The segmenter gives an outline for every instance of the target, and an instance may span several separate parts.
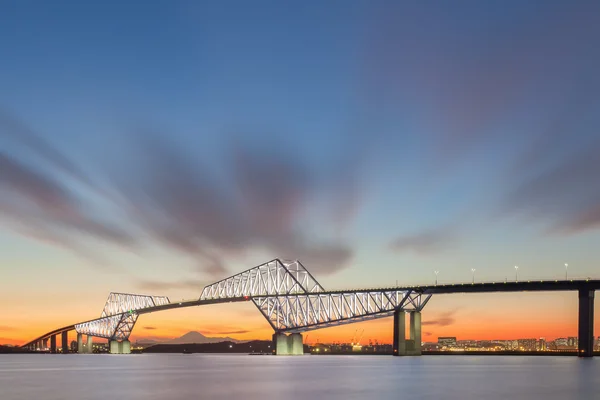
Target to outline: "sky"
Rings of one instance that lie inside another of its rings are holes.
[[[299,259],[326,289],[353,288],[434,283],[436,270],[439,282],[461,282],[480,281],[515,279],[515,264],[521,279],[559,279],[568,276],[600,278],[600,47],[599,2],[595,1],[411,1],[147,1],[0,1],[0,343],[20,344],[58,327],[99,316],[109,291],[168,296],[173,300],[198,297],[203,286],[275,258]],[[576,293],[436,295],[423,311],[423,340],[446,336],[473,339],[577,336]],[[194,329],[208,335],[252,339],[270,339],[272,329],[252,304],[226,304],[157,313],[140,317],[131,339],[176,337]],[[310,332],[307,341],[349,341],[357,328],[365,329],[364,340],[392,341],[392,320],[388,319]],[[596,311],[596,335],[600,335],[600,314]]]

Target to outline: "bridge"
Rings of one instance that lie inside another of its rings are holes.
[[[231,302],[252,301],[273,329],[274,352],[278,355],[303,355],[303,332],[333,326],[392,316],[394,317],[393,354],[397,356],[421,355],[421,312],[433,294],[508,292],[577,291],[579,300],[578,318],[578,356],[583,357],[593,357],[594,294],[600,287],[600,280],[551,280],[449,284],[326,291],[299,261],[275,259],[204,287],[199,298],[180,302],[171,302],[168,297],[120,293],[110,293],[99,318],[77,323],[48,332],[22,346],[31,350],[48,349],[53,353],[57,352],[57,336],[61,335],[62,353],[68,353],[68,332],[76,330],[79,353],[92,350],[93,337],[108,339],[110,354],[130,354],[129,337],[140,315],[171,309]],[[406,338],[406,314],[409,315],[409,338]],[[83,335],[86,335],[87,345],[83,345]]]

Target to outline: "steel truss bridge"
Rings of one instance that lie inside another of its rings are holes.
[[[91,337],[103,338],[115,343],[127,341],[140,315],[170,309],[230,302],[252,301],[275,331],[274,342],[286,338],[286,334],[295,339],[291,341],[289,349],[279,351],[282,347],[276,342],[278,353],[287,354],[294,345],[293,341],[301,337],[299,333],[326,327],[352,323],[394,315],[394,355],[419,354],[421,333],[420,313],[433,294],[535,291],[579,291],[579,351],[581,356],[591,356],[593,349],[593,310],[595,290],[600,289],[600,280],[573,280],[475,283],[394,287],[373,289],[325,290],[300,261],[275,259],[204,287],[198,299],[171,303],[168,297],[120,293],[110,293],[99,318],[81,322],[51,331],[23,345],[28,348],[45,347],[46,341],[51,340],[51,350],[56,351],[56,335],[62,334],[63,353],[67,345],[67,331],[76,330],[81,347],[81,335],[86,334],[91,344]],[[405,313],[410,313],[410,341],[404,338]]]

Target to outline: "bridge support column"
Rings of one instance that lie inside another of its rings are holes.
[[[393,355],[396,356],[402,356],[406,355],[406,342],[405,333],[406,329],[405,322],[406,321],[405,312],[399,309],[394,311],[394,320]]]
[[[109,354],[119,354],[119,343],[115,340],[109,340]]]
[[[131,346],[129,341],[128,340],[124,340],[118,344],[119,346],[119,354],[130,354],[131,352]]]
[[[57,346],[56,339],[56,335],[52,335],[50,339],[50,350],[52,354],[56,354],[57,352]]]
[[[410,338],[413,344],[413,348],[409,355],[416,355],[421,356],[421,342],[422,338],[421,323],[421,314],[418,310],[410,313]]]
[[[86,353],[91,354],[93,353],[93,337],[89,335],[87,336],[86,349]]]
[[[48,348],[48,339],[46,338],[47,339],[43,339],[42,344],[44,350],[45,352]]]
[[[410,324],[409,329],[410,335],[410,339],[406,341],[406,312],[402,310],[395,310],[394,315],[394,327],[393,350],[393,356],[421,356],[421,313],[416,311],[410,312]]]
[[[62,353],[65,354],[69,354],[69,353],[68,332],[66,330],[64,333],[63,331],[61,335],[62,337]]]
[[[594,327],[594,300],[595,294],[594,290],[584,289],[580,289],[578,294],[579,300],[578,336],[578,353],[579,357],[593,357],[594,341],[593,333]]]
[[[299,333],[292,333],[288,338],[288,343],[291,355],[303,355],[304,353],[303,338],[301,334]]]
[[[81,333],[77,333],[77,348],[78,354],[82,354],[86,352],[85,351],[83,345],[83,334]]]
[[[281,333],[273,333],[273,346],[276,355],[304,355],[303,337],[300,333],[295,333],[288,335]]]
[[[273,347],[275,350],[275,355],[290,355],[290,348],[287,335],[283,333],[277,333],[277,332],[273,334]]]

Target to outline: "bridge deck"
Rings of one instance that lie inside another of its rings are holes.
[[[592,279],[586,279],[584,280],[551,280],[509,281],[460,283],[429,285],[400,286],[360,289],[343,289],[323,292],[322,294],[334,294],[353,292],[388,291],[397,290],[401,291],[406,290],[411,290],[425,294],[439,294],[472,293],[507,292],[526,292],[549,291],[576,291],[581,289],[594,290],[600,290],[600,280]]]
[[[507,281],[493,282],[426,285],[405,286],[381,288],[351,289],[327,291],[311,294],[309,296],[325,296],[337,294],[394,291],[411,291],[424,294],[482,293],[499,292],[530,292],[555,291],[600,290],[600,280],[592,279],[583,280],[552,280],[511,282]],[[136,314],[144,314],[178,308],[233,302],[252,301],[251,296],[216,299],[207,299],[203,300],[197,299],[171,303],[162,305],[135,310]],[[57,334],[75,329],[75,323],[49,332],[23,345],[25,347]],[[281,295],[263,295],[255,297],[284,297]],[[297,293],[283,296],[298,296]],[[96,318],[85,322],[97,321]]]

